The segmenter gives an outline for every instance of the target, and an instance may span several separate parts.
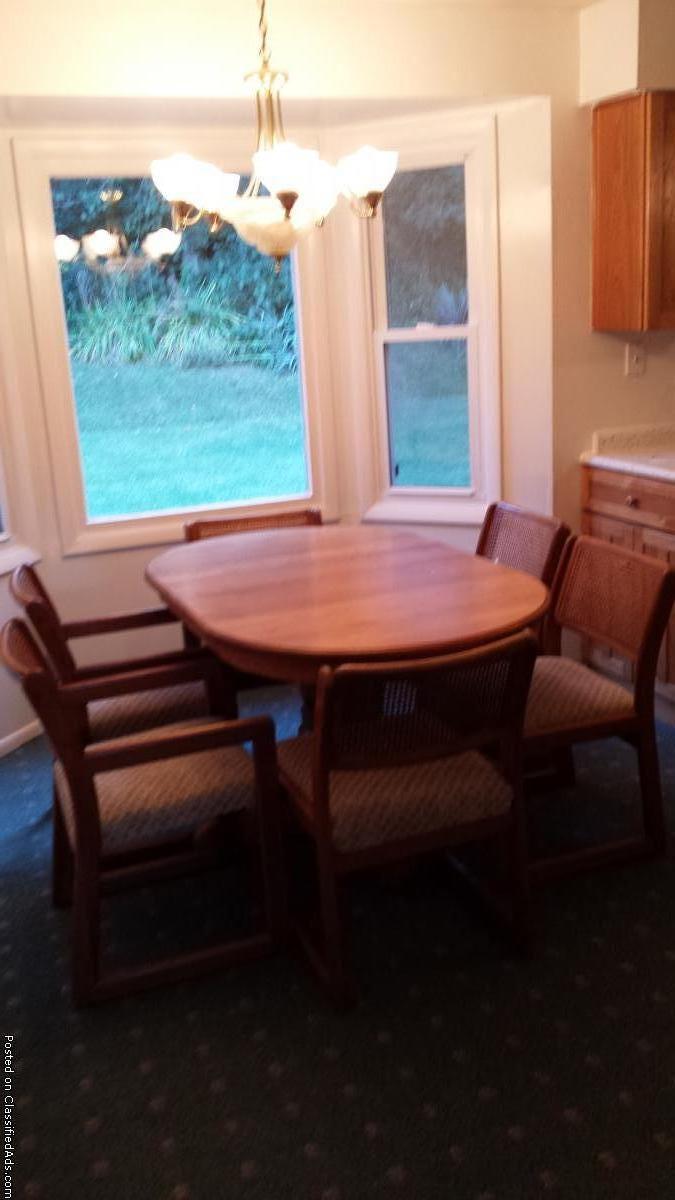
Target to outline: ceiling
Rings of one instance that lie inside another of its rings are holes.
[[[576,9],[588,7],[600,0],[375,0],[375,2],[385,5],[390,4],[428,5],[432,3],[439,7],[460,6],[472,8],[481,7],[544,9],[562,8],[567,9]]]

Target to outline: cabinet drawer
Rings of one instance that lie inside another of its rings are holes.
[[[605,469],[585,467],[585,507],[596,513],[626,522],[675,532],[675,484]]]

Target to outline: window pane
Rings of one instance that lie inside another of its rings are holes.
[[[308,491],[303,401],[298,362],[292,278],[288,260],[276,276],[272,262],[241,241],[229,226],[211,236],[203,221],[184,233],[178,250],[155,261],[143,253],[142,244],[148,233],[171,226],[169,208],[149,179],[96,179],[53,179],[52,194],[56,233],[81,242],[76,258],[60,265],[88,517],[102,518],[300,494]],[[81,238],[97,229],[124,235],[121,255],[86,259]]]
[[[468,317],[468,308],[464,165],[456,164],[447,167],[397,172],[384,194],[383,206],[388,324],[390,328],[414,327],[419,323],[442,325],[466,324]]]
[[[463,340],[420,343],[390,343],[385,346],[385,360],[390,450],[390,477],[393,486],[440,487],[471,487],[467,356],[467,343]]]

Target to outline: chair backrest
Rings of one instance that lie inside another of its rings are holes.
[[[217,519],[199,520],[188,523],[184,526],[185,541],[195,541],[210,537],[221,536],[233,533],[251,532],[260,530],[315,525],[322,525],[322,515],[320,509],[309,509],[257,516]]]
[[[475,553],[492,560],[535,576],[548,586],[552,583],[564,547],[570,535],[569,527],[557,519],[526,510],[503,502],[491,504],[486,513]]]
[[[642,688],[652,692],[659,650],[675,597],[675,570],[666,561],[629,551],[620,546],[587,536],[580,536],[568,550],[562,563],[551,604],[551,612],[555,623],[605,646],[637,665],[636,684],[636,701]]]
[[[52,600],[34,568],[25,564],[16,568],[11,578],[10,589],[13,597],[24,611],[40,640],[59,678],[64,682],[72,678],[76,671],[76,664],[64,635],[61,621]]]
[[[319,676],[316,707],[315,770],[363,769],[417,762],[456,754],[468,749],[499,743],[506,754],[516,750],[521,735],[526,702],[538,644],[532,633],[523,633],[485,648],[432,659],[405,662],[369,664],[349,664],[335,669],[323,668]]]
[[[70,761],[74,752],[78,755],[82,748],[83,734],[82,714],[76,706],[67,706],[59,699],[59,685],[51,664],[26,622],[15,618],[7,622],[0,634],[0,660],[14,677],[18,679],[28,699],[42,723],[56,756],[65,762]]]

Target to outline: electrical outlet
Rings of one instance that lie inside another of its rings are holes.
[[[646,370],[646,352],[644,346],[639,343],[626,343],[625,350],[625,375],[628,377],[639,377],[644,375]]]

